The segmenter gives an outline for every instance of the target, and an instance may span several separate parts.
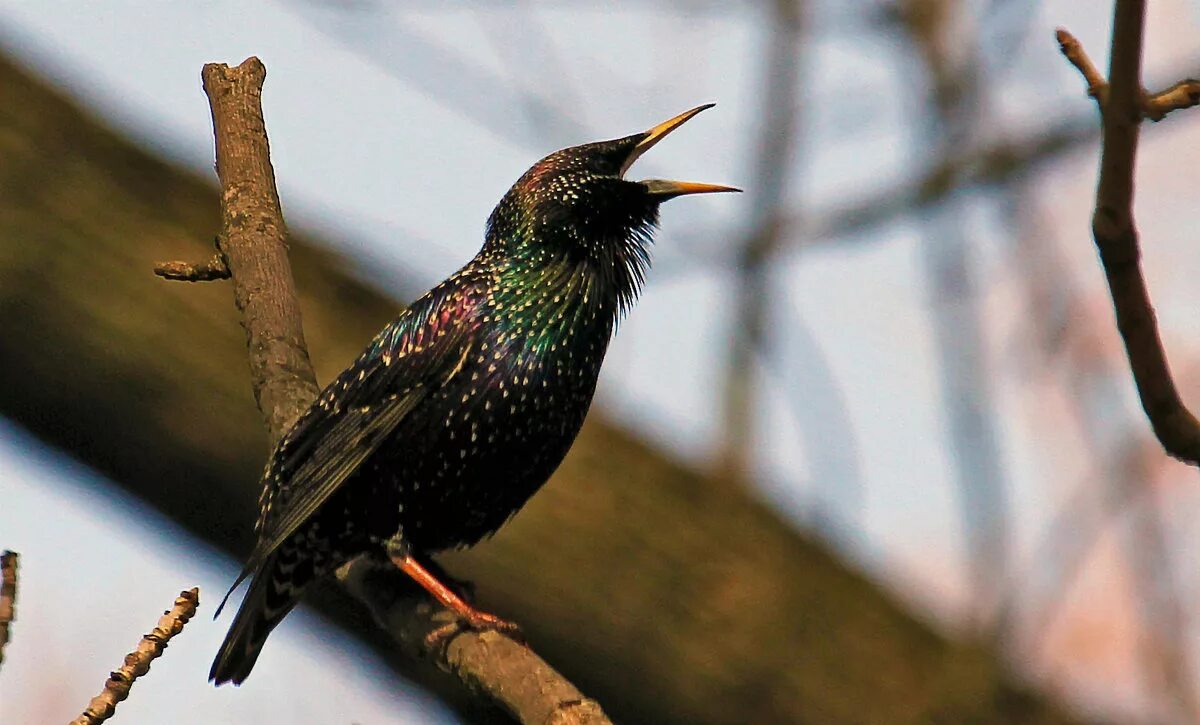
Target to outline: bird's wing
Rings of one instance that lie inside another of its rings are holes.
[[[297,468],[288,485],[295,488],[288,497],[287,508],[272,519],[272,525],[264,530],[248,566],[263,560],[301,527],[334,492],[347,480],[393,431],[396,426],[424,395],[425,386],[417,386],[375,405],[365,405],[352,411],[344,411],[324,435],[310,458]]]
[[[298,530],[371,455],[415,406],[460,371],[472,350],[475,336],[474,312],[485,296],[485,283],[460,274],[419,299],[376,337],[356,362],[325,388],[315,403],[280,442],[266,472],[258,526],[259,541],[246,567],[252,569]]]

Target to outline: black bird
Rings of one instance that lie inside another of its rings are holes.
[[[622,176],[639,156],[710,104],[695,108],[639,134],[559,150],[536,163],[510,188],[488,219],[484,247],[469,263],[411,305],[377,335],[356,361],[330,384],[278,444],[264,472],[256,546],[232,590],[249,575],[251,584],[209,674],[214,683],[241,683],[249,674],[269,633],[296,604],[310,583],[364,552],[382,552],[473,628],[503,627],[508,623],[473,608],[447,588],[418,559],[432,552],[473,545],[512,517],[557,468],[575,439],[590,406],[600,367],[617,320],[633,305],[649,264],[649,250],[661,202],[681,195],[739,190],[725,186],[661,180],[627,181]]]

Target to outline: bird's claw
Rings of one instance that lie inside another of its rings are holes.
[[[438,651],[449,645],[450,640],[459,634],[468,630],[478,632],[495,631],[524,645],[525,639],[519,625],[483,611],[473,610],[468,613],[458,613],[454,620],[438,627],[425,636],[424,641],[427,651]]]

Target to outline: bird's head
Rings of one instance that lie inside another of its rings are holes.
[[[617,261],[632,262],[619,257],[629,253],[645,258],[645,246],[658,217],[658,208],[662,201],[689,194],[741,191],[729,186],[653,179],[640,181],[626,180],[625,175],[634,161],[678,127],[713,104],[705,104],[674,117],[646,131],[613,140],[590,143],[559,150],[540,160],[520,177],[493,212],[488,222],[488,240],[508,252],[533,251],[604,259],[618,254]]]

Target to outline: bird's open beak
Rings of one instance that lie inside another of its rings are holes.
[[[639,157],[677,128],[701,112],[716,105],[711,103],[689,110],[657,125],[647,131],[642,139],[638,142],[620,169],[621,177]],[[651,194],[665,199],[688,194],[728,192],[741,192],[739,188],[712,184],[663,180],[647,180],[643,182],[649,189]]]

